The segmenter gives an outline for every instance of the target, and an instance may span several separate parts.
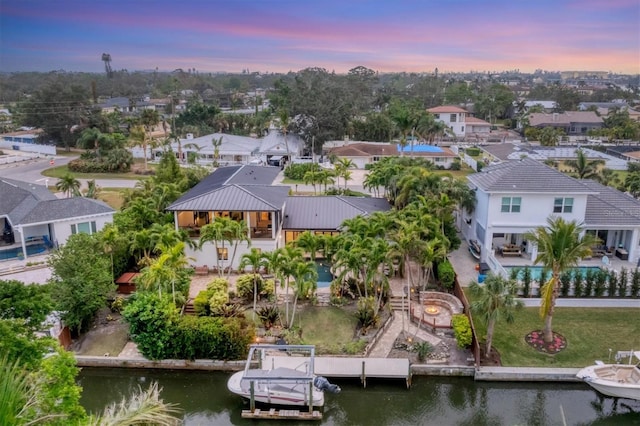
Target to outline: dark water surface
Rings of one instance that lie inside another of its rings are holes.
[[[377,381],[369,379],[366,388],[362,388],[357,380],[338,381],[343,391],[337,395],[325,395],[323,422],[272,421],[254,421],[241,418],[241,410],[249,407],[241,398],[229,392],[225,386],[230,373],[153,370],[113,369],[94,369],[84,368],[77,380],[84,389],[81,403],[90,412],[100,412],[108,403],[119,400],[140,386],[145,389],[155,380],[163,388],[161,396],[167,402],[177,403],[183,411],[186,425],[327,425],[470,425],[640,425],[640,401],[603,397],[585,384],[476,382],[468,378],[456,378],[413,376],[413,387],[407,391],[403,381]]]

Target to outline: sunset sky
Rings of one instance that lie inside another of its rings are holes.
[[[170,0],[0,0],[0,71],[45,71],[58,70],[100,72],[105,70],[100,56],[106,52],[112,56],[112,69],[172,71],[176,68],[236,72],[246,69],[263,72],[287,72],[315,66],[342,73],[360,65],[382,72],[452,71],[549,70],[593,70],[640,74],[640,0],[376,0]]]

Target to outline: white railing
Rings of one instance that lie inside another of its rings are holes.
[[[509,274],[506,270],[495,257],[493,252],[489,253],[489,254],[487,258],[487,263],[493,273],[507,279],[509,278]]]

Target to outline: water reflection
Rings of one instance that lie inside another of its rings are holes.
[[[322,425],[475,425],[562,425],[564,416],[568,425],[640,425],[640,401],[618,400],[601,396],[584,384],[544,383],[499,383],[477,382],[464,378],[414,377],[412,389],[406,390],[403,381],[369,381],[365,390],[355,381],[336,381],[342,388],[340,395],[327,395]],[[242,399],[226,390],[226,381],[230,374],[215,372],[197,372],[115,369],[83,369],[78,380],[83,387],[82,404],[92,412],[101,411],[105,405],[128,395],[139,386],[145,388],[155,379],[163,389],[162,396],[165,401],[179,404],[184,413],[185,425],[251,425],[253,421],[241,418],[241,410],[249,407]],[[269,421],[269,425],[296,425],[291,421],[279,422]]]

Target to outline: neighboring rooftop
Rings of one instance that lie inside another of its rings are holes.
[[[485,167],[480,172],[467,176],[468,180],[475,186],[487,192],[531,192],[538,193],[542,192],[549,193],[590,193],[594,192],[578,181],[540,162],[530,158],[524,158],[519,160],[512,160]]]
[[[287,198],[283,228],[291,230],[304,230],[308,229],[323,230],[338,230],[344,220],[353,218],[359,215],[366,216],[376,211],[389,211],[390,206],[386,199],[365,197],[327,196],[296,196]]]

